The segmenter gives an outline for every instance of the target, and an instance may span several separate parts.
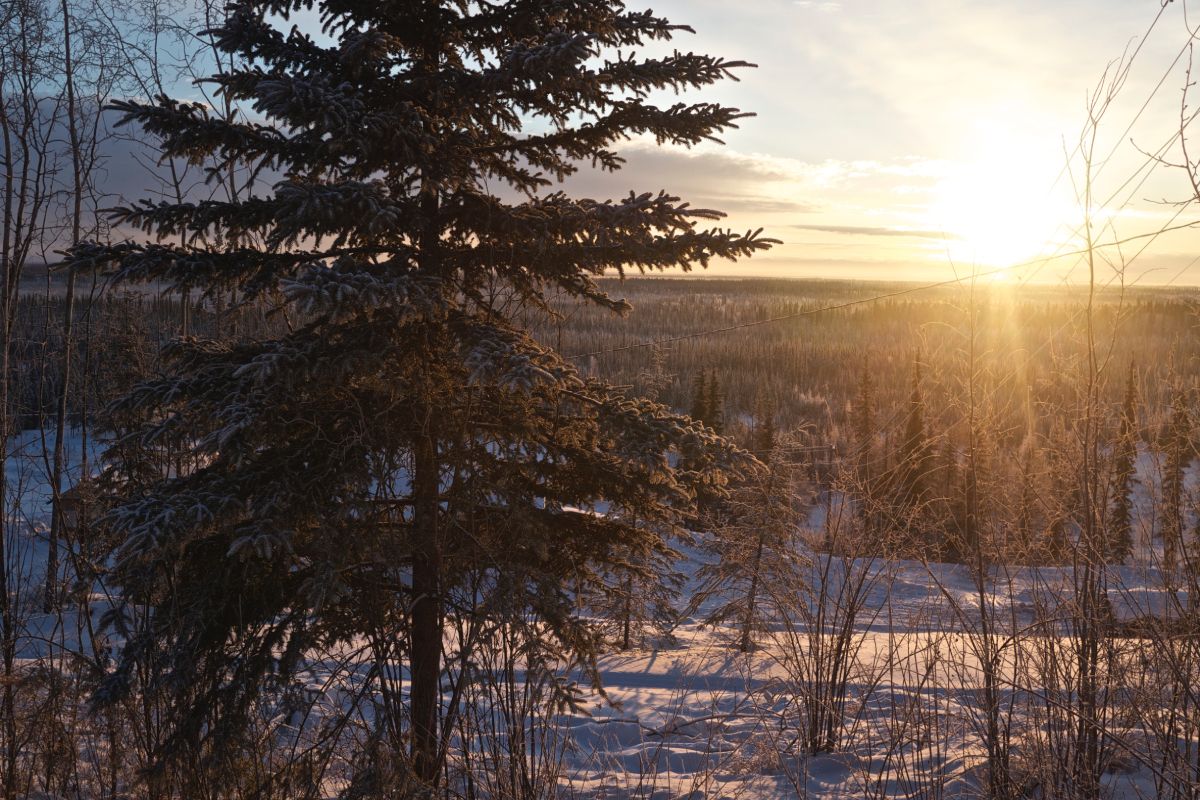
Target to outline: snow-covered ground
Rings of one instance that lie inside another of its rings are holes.
[[[760,635],[759,646],[751,654],[738,653],[734,634],[685,620],[672,647],[611,654],[601,661],[605,688],[616,708],[597,699],[589,714],[564,718],[572,740],[568,758],[572,789],[584,795],[622,796],[632,790],[654,797],[845,797],[977,797],[986,756],[979,708],[982,688],[979,595],[969,571],[963,566],[909,561],[869,564],[859,561],[849,567],[877,572],[853,630],[853,658],[839,740],[833,751],[810,756],[797,738],[806,721],[805,705],[815,701],[804,650],[812,645],[805,629],[797,640],[776,629]],[[1004,697],[1039,705],[1025,689],[1046,652],[1069,653],[1069,640],[1038,636],[1013,641],[1006,635],[1034,624],[1036,616],[1074,599],[1069,568],[1025,568],[995,575],[984,596],[999,627]],[[1118,617],[1133,618],[1163,607],[1158,574],[1150,568],[1124,567],[1113,572],[1109,597]],[[1127,759],[1115,759],[1104,783],[1119,797],[1154,797],[1153,772],[1127,768]],[[1013,716],[1017,742],[1023,726],[1035,724],[1035,716],[1018,708]]]
[[[809,582],[795,591],[807,611],[794,629],[780,624],[759,635],[754,652],[738,653],[736,632],[699,624],[704,609],[681,623],[671,646],[609,655],[600,663],[608,702],[597,699],[587,715],[566,715],[562,723],[570,735],[566,763],[570,792],[583,796],[706,797],[983,797],[987,776],[981,657],[985,652],[981,621],[986,615],[994,638],[1003,725],[1012,725],[1012,780],[1031,796],[1048,796],[1047,774],[1055,769],[1064,739],[1047,734],[1071,718],[1062,708],[1073,697],[1069,684],[1077,574],[1072,567],[994,567],[981,588],[965,565],[900,561],[835,559],[831,570],[820,569],[827,556],[807,553],[814,563]],[[1163,549],[1151,527],[1162,466],[1144,449],[1138,460],[1139,483],[1135,492],[1135,552],[1128,563],[1105,572],[1107,603],[1117,621],[1170,618],[1187,606],[1187,596],[1159,568]],[[813,755],[800,738],[813,704],[831,702],[814,683],[812,620],[822,599],[833,601],[840,580],[866,573],[849,644],[852,654],[836,745]],[[1160,761],[1161,749],[1144,728],[1157,714],[1155,675],[1136,663],[1141,686],[1113,694],[1114,717],[1102,785],[1113,798],[1153,798],[1174,779]],[[1143,657],[1115,638],[1105,643],[1116,671]],[[817,502],[807,523],[818,541],[828,508],[840,502]],[[1194,463],[1185,482],[1194,494],[1200,476]]]
[[[53,432],[33,429],[24,431],[10,439],[6,467],[8,498],[10,505],[16,500],[16,508],[9,508],[7,514],[17,513],[26,522],[36,525],[49,520],[53,495],[50,478],[54,443]],[[64,438],[64,490],[79,480],[84,463],[85,436],[80,428],[70,428]],[[86,441],[89,469],[98,464],[104,445],[92,435]]]
[[[72,608],[63,614],[46,614],[42,612],[48,555],[53,493],[52,482],[53,431],[27,430],[11,438],[5,465],[6,488],[4,513],[9,524],[4,527],[7,575],[14,605],[14,617],[18,626],[18,657],[28,660],[41,658],[52,652],[59,654],[65,649],[78,650],[86,639],[86,627]],[[62,486],[64,490],[77,483],[84,471],[94,472],[104,446],[92,436],[85,436],[80,428],[71,428],[64,439],[64,469]],[[98,585],[93,592],[93,624],[110,605]],[[59,552],[60,565],[67,567],[71,554],[63,544]],[[86,447],[88,458],[82,458]]]
[[[981,620],[992,626],[1001,707],[1012,732],[1014,777],[1029,787],[1048,758],[1046,731],[1054,728],[1053,702],[1070,695],[1044,681],[1055,658],[1069,660],[1071,607],[1076,601],[1074,572],[1068,567],[998,567],[980,585],[964,565],[835,558],[809,551],[810,578],[794,589],[798,622],[772,624],[756,636],[757,646],[750,654],[737,651],[735,630],[702,626],[703,607],[681,621],[670,643],[607,655],[599,662],[607,699],[593,694],[584,709],[557,715],[563,795],[581,797],[978,797],[985,780]],[[22,583],[28,619],[22,657],[41,656],[52,639],[71,647],[69,634],[47,630],[50,620],[35,609],[44,569],[50,490],[41,434],[31,431],[15,439],[8,464],[9,496],[16,499],[7,554]],[[1144,525],[1136,558],[1107,573],[1107,601],[1118,620],[1169,616],[1187,601],[1156,568],[1156,544]],[[1155,797],[1155,771],[1135,708],[1117,723],[1104,785],[1113,797]],[[848,657],[843,692],[827,692],[814,677],[822,668],[817,652],[828,653],[839,640]],[[814,755],[803,735],[822,704],[837,721],[835,742]],[[862,578],[857,611],[843,641],[833,634],[846,608],[834,602],[843,586]],[[1143,457],[1139,509],[1143,518],[1150,518],[1154,463]],[[68,443],[72,483],[79,477],[83,444],[77,432]],[[818,639],[810,621],[823,611],[830,632]],[[701,559],[700,550],[688,550],[693,573]],[[96,614],[106,602],[96,594]],[[824,524],[818,513],[808,524]]]

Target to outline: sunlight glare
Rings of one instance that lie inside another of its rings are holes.
[[[958,264],[993,268],[1017,265],[1051,252],[1056,237],[1060,240],[1073,226],[1075,205],[1071,200],[1069,179],[1065,176],[1050,190],[1062,164],[1046,154],[1045,149],[992,128],[991,134],[981,139],[978,157],[951,170],[937,186],[929,212],[931,225],[947,234],[946,254]]]

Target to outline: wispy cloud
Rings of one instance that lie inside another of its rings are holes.
[[[849,235],[933,239],[937,240],[958,239],[956,235],[940,231],[872,226],[845,225],[793,224],[788,226],[793,229]]]
[[[793,0],[794,4],[799,7],[825,12],[833,12],[840,11],[842,7],[841,3],[834,0]]]

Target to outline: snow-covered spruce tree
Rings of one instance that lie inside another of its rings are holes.
[[[395,754],[407,747],[416,782],[437,783],[451,738],[440,723],[446,599],[468,574],[493,576],[481,590],[507,593],[477,608],[537,610],[541,639],[586,662],[596,638],[574,615],[570,591],[599,591],[605,564],[651,564],[699,486],[722,483],[726,473],[755,463],[702,425],[581,375],[513,322],[521,308],[547,308],[551,291],[623,311],[593,280],[607,270],[656,270],[747,256],[772,241],[705,225],[720,216],[660,191],[609,201],[572,198],[552,186],[582,165],[615,171],[623,164],[615,145],[634,136],[684,148],[712,139],[747,114],[712,102],[656,104],[654,95],[706,87],[748,64],[690,53],[640,57],[636,48],[688,29],[614,0],[515,0],[505,3],[324,0],[315,4],[331,45],[270,22],[313,5],[309,0],[233,0],[223,23],[208,33],[221,51],[242,56],[247,66],[213,77],[220,95],[251,110],[254,124],[214,116],[204,106],[171,100],[121,103],[126,118],[161,138],[164,155],[202,163],[249,162],[283,176],[267,195],[194,203],[145,203],[119,211],[119,222],[144,229],[153,241],[76,247],[71,259],[78,268],[109,264],[116,280],[279,301],[295,327],[280,338],[232,343],[184,340],[168,346],[169,376],[143,385],[123,401],[146,421],[138,436],[184,435],[206,465],[125,498],[109,517],[124,538],[117,569],[128,600],[156,606],[155,626],[125,646],[125,658],[101,693],[118,697],[134,680],[133,659],[149,651],[164,655],[156,681],[177,692],[171,742],[218,751],[224,732],[235,731],[266,681],[288,675],[317,644],[379,642],[373,664],[407,657],[412,691],[394,719],[376,720]],[[625,511],[621,516],[589,513],[602,502]]]
[[[850,413],[850,418],[856,475],[860,482],[865,484],[874,467],[876,428],[876,408],[875,385],[869,363],[868,356],[864,355],[860,378]]]
[[[606,578],[605,585],[591,596],[583,598],[589,612],[604,622],[607,639],[624,651],[651,643],[669,642],[679,619],[679,610],[676,604],[686,577],[677,567],[680,555],[675,549],[670,549],[654,554],[654,563],[648,564],[615,562],[605,565]],[[691,542],[684,531],[666,536],[668,542],[683,534],[683,543]],[[638,525],[635,518],[630,524]]]
[[[711,530],[703,545],[710,557],[698,572],[699,584],[689,604],[687,614],[703,613],[703,621],[709,625],[732,624],[738,633],[737,647],[742,652],[750,652],[756,644],[756,635],[765,629],[772,618],[788,613],[787,605],[796,597],[796,587],[802,586],[805,558],[799,553],[796,534],[801,516],[795,501],[798,466],[788,461],[774,434],[774,425],[760,416],[750,436],[752,445],[767,464],[766,470],[738,483],[733,492],[712,513]]]
[[[888,524],[898,539],[896,544],[909,555],[916,553],[927,554],[930,547],[928,524],[928,505],[931,497],[930,482],[934,456],[932,440],[926,429],[925,419],[927,414],[923,395],[920,353],[914,355],[914,370],[910,397],[896,456],[896,466],[888,476],[890,500]]]
[[[1191,421],[1186,390],[1178,386],[1174,391],[1170,416],[1163,434],[1165,455],[1165,464],[1162,478],[1161,521],[1160,532],[1163,544],[1163,569],[1171,573],[1179,566],[1184,539],[1185,521],[1185,471],[1191,460]]]
[[[1119,564],[1129,557],[1133,548],[1133,501],[1132,496],[1137,480],[1137,371],[1131,362],[1120,414],[1116,438],[1112,446],[1112,455],[1110,500],[1107,507],[1108,515],[1104,532],[1104,557],[1106,561]]]

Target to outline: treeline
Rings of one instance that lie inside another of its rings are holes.
[[[542,338],[574,356],[582,368],[637,389],[657,360],[663,364],[661,398],[678,409],[691,409],[693,384],[700,373],[713,373],[722,386],[731,423],[769,397],[783,424],[818,427],[835,442],[847,436],[852,401],[864,368],[872,373],[879,408],[894,412],[907,397],[914,358],[926,364],[924,389],[931,416],[943,427],[955,424],[971,287],[941,288],[840,308],[843,304],[914,288],[908,284],[803,281],[650,278],[602,285],[616,297],[627,299],[634,309],[623,319],[585,306],[561,306],[561,319],[534,321]],[[1079,295],[1064,287],[995,285],[977,288],[974,302],[979,356],[989,363],[989,394],[1004,416],[999,421],[1007,444],[1018,442],[1028,428],[1029,410],[1060,405],[1073,393],[1071,383],[1086,353],[1083,321],[1086,309]],[[1122,372],[1132,362],[1139,366],[1140,393],[1148,408],[1169,404],[1172,384],[1188,380],[1196,373],[1196,334],[1200,296],[1188,290],[1150,288],[1101,292],[1093,321],[1110,371]],[[795,314],[796,318],[648,347],[618,348]],[[1120,380],[1105,382],[1105,402],[1120,402]]]
[[[850,496],[881,531],[904,531],[912,540],[895,552],[952,561],[961,558],[965,523],[966,452],[972,438],[967,394],[976,393],[976,481],[989,484],[985,505],[1006,517],[1003,541],[988,542],[996,557],[1015,563],[1060,563],[1070,553],[1072,507],[1080,503],[1069,465],[1076,459],[1068,424],[1078,401],[1085,348],[1078,315],[1085,313],[1064,289],[1037,287],[1017,294],[1002,285],[975,294],[940,289],[667,344],[621,349],[579,359],[586,368],[638,395],[666,402],[763,456],[762,425],[786,435],[822,488]],[[1196,399],[1196,297],[1189,291],[1144,289],[1106,295],[1094,315],[1105,348],[1099,454],[1112,496],[1104,505],[1129,519],[1121,536],[1123,557],[1132,556],[1135,533],[1143,544],[1178,552],[1182,534],[1162,539],[1163,522],[1135,520],[1130,497],[1139,490],[1147,506],[1172,517],[1167,530],[1188,531],[1195,499],[1184,477],[1197,436],[1190,411]],[[67,396],[75,423],[95,418],[111,402],[158,371],[161,346],[184,331],[202,338],[250,340],[283,330],[287,322],[261,303],[242,304],[194,299],[184,305],[176,294],[151,293],[97,293],[75,307],[74,388]],[[808,311],[897,290],[895,285],[743,280],[643,279],[604,286],[634,305],[627,318],[576,310],[538,328],[541,338],[561,340],[563,351],[601,350]],[[8,410],[18,429],[48,426],[61,388],[65,325],[59,295],[26,290],[17,303]],[[1159,470],[1152,487],[1134,485],[1138,465]],[[620,337],[600,333],[613,323],[628,326]],[[967,355],[974,336],[974,367]]]

